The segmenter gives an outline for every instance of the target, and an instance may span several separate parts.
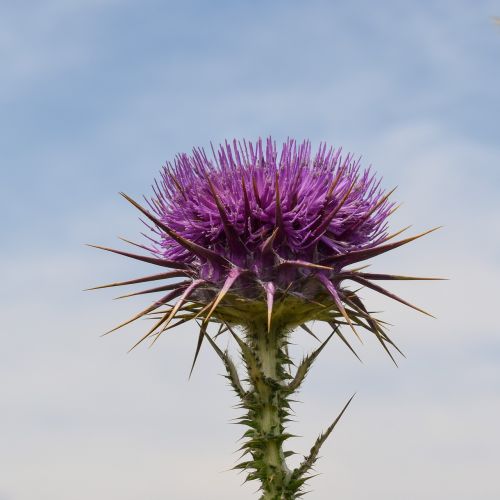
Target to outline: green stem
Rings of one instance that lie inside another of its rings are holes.
[[[284,425],[288,414],[288,393],[285,387],[288,376],[285,370],[289,358],[285,355],[286,332],[273,328],[268,332],[266,323],[255,323],[247,329],[247,344],[251,351],[256,367],[247,361],[248,377],[251,387],[249,394],[247,407],[249,411],[247,417],[252,429],[246,434],[250,439],[247,447],[253,458],[251,466],[255,471],[255,479],[260,479],[262,486],[262,500],[287,500],[295,497],[287,493],[291,472],[287,466],[282,444],[289,436],[285,431]]]
[[[255,319],[251,324],[247,324],[245,330],[245,340],[241,339],[228,324],[228,329],[240,348],[247,373],[248,391],[242,386],[235,366],[228,354],[221,351],[212,339],[208,338],[214,348],[225,364],[228,378],[234,390],[241,400],[241,406],[247,412],[238,421],[249,428],[244,435],[246,441],[241,449],[251,457],[234,467],[247,471],[247,481],[258,480],[261,484],[262,495],[260,500],[295,500],[304,495],[303,486],[310,478],[311,471],[317,459],[321,447],[331,433],[352,399],[350,399],[334,422],[318,437],[310,451],[298,467],[290,471],[285,460],[293,452],[284,452],[283,447],[284,441],[293,436],[284,430],[290,411],[290,398],[300,387],[312,364],[331,338],[333,333],[314,351],[303,359],[297,368],[293,377],[286,371],[291,362],[287,354],[288,338],[288,329],[274,324],[270,331],[267,330],[267,321]]]

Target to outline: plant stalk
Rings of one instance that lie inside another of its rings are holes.
[[[206,336],[225,364],[228,378],[235,392],[241,401],[240,406],[247,412],[237,421],[248,428],[243,436],[246,440],[240,450],[244,451],[243,456],[250,455],[247,459],[233,468],[247,471],[247,481],[260,481],[262,494],[259,500],[296,500],[304,495],[304,484],[312,477],[311,472],[316,461],[321,447],[331,433],[351,402],[351,398],[334,421],[318,438],[299,466],[290,471],[285,460],[294,452],[283,450],[283,442],[294,436],[286,432],[285,426],[289,420],[291,396],[299,389],[311,366],[319,354],[332,337],[335,331],[314,351],[303,359],[300,365],[296,368],[294,376],[290,374],[288,368],[291,363],[287,353],[289,329],[275,325],[268,331],[267,322],[256,319],[245,327],[245,338],[241,339],[227,323],[228,329],[240,348],[247,375],[247,390],[241,383],[236,368],[227,352],[222,352],[211,338]]]
[[[250,387],[245,405],[248,410],[246,417],[250,430],[244,435],[250,438],[245,445],[253,460],[248,465],[254,469],[254,478],[250,473],[251,479],[260,479],[262,491],[261,500],[288,500],[294,498],[288,488],[291,476],[291,472],[287,466],[283,443],[290,435],[285,433],[285,425],[289,412],[288,394],[286,381],[289,377],[286,368],[290,361],[285,351],[287,332],[274,327],[268,331],[266,323],[255,322],[247,328],[246,339],[249,350],[245,359]]]

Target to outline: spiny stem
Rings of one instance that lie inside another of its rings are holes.
[[[285,333],[273,328],[268,331],[267,324],[253,324],[247,331],[246,339],[257,363],[258,372],[251,370],[249,374],[253,404],[249,405],[249,414],[254,426],[251,433],[248,450],[252,456],[254,463],[253,467],[262,484],[262,500],[287,499],[287,486],[291,473],[287,466],[283,449],[283,442],[291,436],[285,433],[284,424],[288,415],[289,405],[284,382],[287,377],[285,369],[288,360],[284,349],[286,341]]]
[[[233,468],[247,471],[247,481],[256,480],[261,483],[261,500],[296,500],[304,495],[303,484],[311,478],[311,470],[318,457],[319,450],[345,411],[349,403],[345,407],[329,428],[319,436],[309,454],[297,468],[290,470],[286,462],[287,457],[296,453],[283,450],[283,443],[293,435],[286,432],[285,428],[290,412],[291,397],[299,388],[311,366],[330,339],[333,333],[314,352],[307,356],[297,369],[294,377],[286,370],[291,363],[287,353],[288,339],[288,330],[279,327],[278,321],[268,330],[268,323],[264,319],[246,325],[244,338],[240,337],[229,324],[227,328],[239,346],[247,377],[244,381],[247,385],[245,390],[240,381],[237,370],[227,353],[222,351],[207,333],[207,338],[225,365],[228,379],[240,400],[240,407],[247,411],[237,422],[248,427],[243,436],[246,440],[240,449],[249,458]]]

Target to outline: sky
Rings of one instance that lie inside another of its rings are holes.
[[[441,231],[373,261],[372,270],[447,277],[450,281],[395,284],[391,289],[434,313],[435,320],[365,292],[366,299],[393,325],[389,332],[408,356],[395,368],[373,339],[358,347],[362,365],[336,340],[322,353],[303,387],[292,428],[294,449],[305,454],[320,431],[327,427],[354,391],[358,394],[322,452],[308,498],[356,500],[497,500],[500,496],[500,335],[496,316],[500,265],[500,28],[492,20],[500,5],[491,1],[349,2],[308,1],[141,1],[97,0],[11,1],[0,1],[0,206],[2,215],[0,312],[3,322],[0,332],[0,500],[224,500],[257,498],[255,483],[242,485],[244,477],[232,470],[243,429],[228,422],[239,415],[219,361],[211,349],[203,349],[191,381],[188,376],[196,341],[195,328],[182,327],[150,348],[126,352],[144,330],[144,323],[103,338],[99,335],[142,307],[141,300],[113,301],[113,292],[82,292],[84,288],[149,272],[148,267],[84,247],[85,242],[124,248],[117,236],[136,239],[142,228],[136,214],[116,193],[147,194],[162,165],[177,153],[233,138],[309,138],[315,147],[322,141],[361,156],[363,166],[372,165],[403,206],[392,216],[392,230],[411,224],[415,233],[443,224]],[[299,358],[314,347],[310,340],[297,331],[293,353]]]

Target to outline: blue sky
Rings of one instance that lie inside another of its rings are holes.
[[[500,4],[486,1],[358,2],[294,1],[130,2],[115,0],[55,1],[0,3],[0,147],[2,151],[0,197],[4,235],[0,249],[2,274],[0,311],[4,320],[0,356],[1,500],[138,499],[224,500],[254,498],[252,485],[239,486],[243,478],[225,470],[233,465],[240,430],[226,422],[237,415],[214,354],[205,349],[192,381],[186,382],[195,339],[188,327],[161,341],[155,349],[125,354],[143,325],[101,340],[100,333],[141,307],[141,301],[114,303],[111,294],[85,294],[80,290],[94,284],[139,275],[144,267],[84,248],[86,241],[119,247],[118,235],[133,238],[140,229],[136,214],[116,194],[123,190],[135,196],[145,193],[161,166],[177,152],[234,137],[255,138],[272,134],[278,141],[289,136],[327,142],[358,154],[384,177],[387,187],[399,185],[395,198],[405,203],[392,219],[394,230],[411,223],[415,232],[442,223],[446,228],[411,246],[374,262],[373,269],[452,277],[447,283],[397,285],[393,288],[439,316],[433,321],[371,296],[394,326],[391,331],[408,355],[397,371],[373,342],[359,348],[365,364],[360,365],[335,343],[322,356],[305,386],[292,431],[303,436],[293,444],[304,453],[354,390],[359,394],[317,466],[322,475],[313,480],[311,498],[410,500],[496,500],[499,496],[500,339],[495,316],[500,270],[500,129],[500,29],[490,18],[500,14]],[[298,334],[297,356],[312,346]]]

